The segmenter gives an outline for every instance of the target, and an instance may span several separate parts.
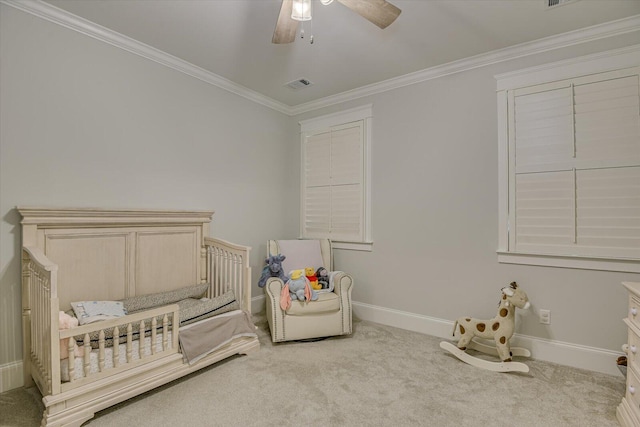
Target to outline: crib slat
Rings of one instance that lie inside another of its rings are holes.
[[[156,332],[157,324],[157,318],[154,316],[151,321],[151,353],[153,356],[156,352],[157,330]]]
[[[84,336],[84,358],[83,360],[84,374],[85,378],[91,374],[90,369],[90,351],[91,353],[90,337],[88,333],[87,332]]]
[[[68,368],[69,380],[71,382],[75,381],[74,375],[75,377],[75,347],[76,345],[75,338],[72,337],[67,340]]]
[[[105,365],[105,335],[104,330],[100,330],[99,335],[99,341],[98,362],[98,368],[99,372],[103,372]]]
[[[113,364],[114,368],[118,367],[119,365],[119,337],[120,333],[119,328],[118,326],[115,326],[113,330]]]
[[[132,359],[132,325],[130,322],[127,326],[127,330],[126,349],[126,357],[127,363],[130,363]]]
[[[142,359],[144,358],[145,350],[145,321],[143,320],[142,319],[139,325],[139,336],[138,340],[139,352],[139,358]]]
[[[163,334],[162,341],[162,345],[163,351],[167,350],[168,348],[168,340],[167,335],[168,337],[168,317],[166,313],[163,317],[162,325],[162,336]],[[174,322],[177,322],[177,319],[174,319]]]
[[[68,368],[69,382],[74,382],[75,380],[75,360],[72,364],[71,359],[69,359],[68,362]]]

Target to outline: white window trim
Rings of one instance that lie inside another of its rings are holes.
[[[354,242],[332,241],[332,247],[335,249],[340,249],[366,251],[372,251],[373,247],[371,212],[371,166],[372,128],[373,104],[368,104],[363,106],[358,107],[305,120],[299,122],[301,134],[301,147],[304,147],[303,141],[306,134],[347,123],[363,120],[364,124],[363,130],[364,158],[364,180],[363,184],[364,208],[363,223],[364,231],[364,240],[361,242]],[[303,239],[303,229],[304,219],[302,216],[302,206],[301,204],[299,237]],[[301,181],[300,194],[304,193],[304,181],[301,175]],[[305,156],[304,148],[301,151],[301,164],[304,164]]]
[[[510,164],[508,127],[507,94],[508,90],[560,80],[579,77],[597,73],[633,67],[640,65],[640,44],[622,48],[525,69],[494,76],[497,81],[498,145],[498,180],[499,212],[498,262],[505,263],[598,270],[640,273],[640,263],[636,260],[589,257],[519,253],[509,249],[509,170],[515,166]]]

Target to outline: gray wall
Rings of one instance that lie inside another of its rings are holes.
[[[603,50],[638,43],[635,34],[479,68],[326,108],[295,117],[300,120],[369,103],[373,104],[372,190],[373,252],[336,251],[336,268],[350,271],[356,279],[352,298],[357,302],[450,321],[465,315],[489,318],[495,315],[500,288],[516,280],[530,296],[534,310],[518,319],[518,332],[527,335],[617,351],[626,340],[626,327],[621,320],[626,314],[627,295],[620,283],[624,280],[640,280],[640,275],[596,271],[501,264],[497,263],[498,227],[498,167],[496,81],[493,75]],[[534,314],[538,308],[551,309],[551,326],[541,325]]]
[[[299,163],[289,147],[297,143],[295,123],[291,118],[161,65],[1,4],[0,15],[1,90],[0,189],[0,365],[21,360],[20,271],[20,219],[15,206],[206,209],[216,210],[211,227],[212,235],[253,247],[251,262],[256,284],[269,237],[297,234],[297,201],[298,183],[290,177],[292,168],[283,166]]]
[[[137,208],[215,209],[211,234],[253,247],[254,284],[261,267],[267,238],[297,236],[298,227],[300,145],[296,121],[373,102],[373,252],[336,251],[336,267],[350,271],[355,276],[354,301],[451,321],[460,315],[493,316],[500,287],[516,279],[528,293],[535,307],[552,311],[552,325],[543,328],[534,316],[522,317],[519,333],[616,351],[627,338],[622,319],[626,314],[626,295],[619,283],[624,280],[640,280],[640,275],[567,269],[497,264],[497,143],[495,74],[635,43],[637,35],[619,37],[484,67],[368,97],[291,118],[150,61],[3,5],[0,9],[0,88],[2,92],[0,113],[0,366],[21,359],[19,217],[14,208],[19,205],[82,206]]]

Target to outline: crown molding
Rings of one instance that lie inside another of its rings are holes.
[[[640,44],[629,46],[605,51],[545,64],[500,74],[493,76],[497,81],[497,90],[499,91],[523,87],[585,75],[640,66]]]
[[[40,0],[0,0],[0,3],[4,4],[88,36],[173,69],[247,99],[285,114],[290,115],[290,107],[285,104],[240,85],[220,76],[165,52],[70,13]]]
[[[235,83],[227,79],[167,53],[65,11],[40,0],[0,0],[4,4],[78,32],[158,63],[287,115],[293,116],[337,104],[461,72],[505,61],[628,33],[640,31],[640,15],[633,16],[524,43],[436,66],[305,103],[290,106]]]
[[[376,83],[306,103],[291,107],[291,113],[295,115],[395,89],[465,71],[493,64],[550,51],[583,43],[634,32],[640,31],[640,14],[629,17],[528,42],[454,61]]]

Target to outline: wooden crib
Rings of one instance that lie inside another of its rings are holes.
[[[60,331],[57,313],[71,309],[70,302],[91,300],[110,301],[179,289],[192,285],[207,283],[207,297],[214,298],[232,289],[242,310],[250,313],[251,294],[250,248],[208,237],[213,211],[126,210],[18,208],[22,218],[22,271],[23,357],[25,385],[36,384],[43,396],[44,407],[42,426],[79,426],[96,412],[236,354],[246,354],[260,347],[256,335],[235,336],[228,342],[194,363],[184,363],[179,344],[179,309],[173,304]],[[61,380],[60,339],[85,336],[81,350],[82,370],[74,372],[73,338],[69,340],[68,381]],[[97,353],[98,367],[96,373],[89,368],[90,335],[98,335]],[[105,350],[105,330],[113,329],[113,337],[124,336],[122,355],[115,339],[111,353]],[[133,328],[151,331],[149,337],[133,346]]]

